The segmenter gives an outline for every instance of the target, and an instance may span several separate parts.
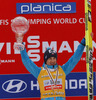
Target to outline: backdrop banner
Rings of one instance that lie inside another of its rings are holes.
[[[32,74],[30,74],[24,66],[22,62],[20,52],[16,50],[14,50],[14,44],[16,43],[15,34],[12,30],[11,27],[12,20],[16,17],[21,16],[26,18],[29,22],[30,27],[29,28],[28,32],[24,35],[23,41],[25,45],[29,58],[39,67],[43,66],[44,58],[44,53],[47,47],[50,47],[57,51],[58,55],[57,64],[61,65],[65,64],[72,55],[73,55],[77,48],[79,44],[85,35],[85,25],[84,0],[50,0],[52,1],[46,0],[47,1],[41,0],[7,0],[9,1],[4,0],[0,0],[0,100],[21,100],[25,99],[26,100],[40,100],[40,94],[38,82]],[[81,100],[87,100],[87,85],[86,64],[86,49],[85,47],[82,57],[79,62],[69,75],[68,76],[67,75],[65,89],[66,87],[66,96],[67,100],[73,100],[71,99],[78,100],[76,99]],[[94,34],[93,41],[93,58],[94,84],[94,97],[96,100],[96,34],[95,36],[96,30],[95,31],[96,21],[96,10],[95,12],[96,6],[96,0],[92,0],[92,30]]]

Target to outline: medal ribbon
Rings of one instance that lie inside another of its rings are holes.
[[[58,76],[58,68],[57,66],[56,78],[55,83],[52,76],[49,70],[45,64],[45,67],[50,78],[54,85],[56,85]]]

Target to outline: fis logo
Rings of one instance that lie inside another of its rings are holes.
[[[91,0],[88,0],[88,4],[91,5]]]
[[[91,3],[91,0],[89,0],[87,1]]]
[[[71,2],[63,3],[65,2],[59,3],[60,2],[56,3],[17,3],[16,6],[17,14],[36,14],[43,13],[41,14],[46,13],[76,13],[76,3],[75,2]]]

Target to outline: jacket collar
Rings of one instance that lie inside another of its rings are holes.
[[[58,66],[58,64],[54,65],[47,65],[46,64],[47,68],[52,69],[56,69]],[[45,63],[43,63],[43,68],[45,68]]]

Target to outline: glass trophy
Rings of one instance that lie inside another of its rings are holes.
[[[17,17],[12,20],[11,26],[12,30],[15,34],[16,40],[16,44],[14,45],[14,49],[20,50],[24,50],[24,45],[22,44],[24,35],[29,29],[29,21],[24,17],[20,17],[22,16],[18,17]]]

